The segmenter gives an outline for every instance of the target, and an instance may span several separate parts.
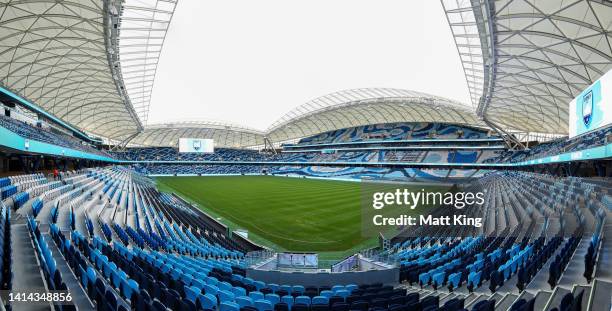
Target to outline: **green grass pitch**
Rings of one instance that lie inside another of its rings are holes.
[[[207,213],[218,218],[232,229],[243,228],[249,230],[249,238],[258,243],[272,247],[279,251],[303,251],[328,252],[329,258],[343,256],[363,247],[376,245],[376,239],[362,237],[360,183],[328,180],[262,176],[208,176],[204,177],[156,177],[158,187],[163,191],[172,191],[195,203]]]

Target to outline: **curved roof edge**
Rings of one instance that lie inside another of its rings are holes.
[[[270,126],[267,131],[267,136],[274,142],[278,142],[296,139],[338,129],[373,124],[404,122],[439,122],[464,124],[487,127],[476,116],[472,108],[453,100],[420,92],[401,89],[381,88],[346,90],[333,93],[315,99],[290,111]]]
[[[159,123],[152,123],[147,125],[146,129],[183,128],[202,128],[219,129],[231,131],[242,132],[265,136],[265,132],[252,128],[229,122],[224,121],[206,120],[194,120],[192,121],[174,121]]]
[[[169,146],[174,147],[178,145],[179,138],[203,138],[214,139],[216,147],[224,147],[239,148],[255,146],[264,144],[265,133],[259,130],[227,122],[217,121],[178,121],[164,123],[150,124],[138,135],[130,142],[131,144],[147,146]]]
[[[460,124],[483,127],[488,127],[478,119],[472,108],[456,101],[420,92],[401,89],[381,88],[362,88],[336,92],[319,97],[293,109],[271,125],[266,131],[259,130],[227,122],[215,121],[185,121],[150,124],[130,142],[133,144],[155,146],[176,146],[180,137],[203,138],[213,138],[218,147],[250,147],[262,145],[267,137],[274,143],[298,139],[338,129],[375,124],[407,122],[438,122]]]

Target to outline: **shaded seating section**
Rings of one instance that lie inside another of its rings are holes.
[[[594,269],[599,257],[602,244],[602,239],[603,221],[599,223],[599,228],[593,234],[591,238],[587,252],[584,259],[584,272],[583,276],[586,278],[587,282],[591,282],[593,275]]]
[[[530,283],[530,282],[555,252],[559,246],[563,242],[563,238],[559,237],[554,237],[550,239],[544,247],[532,257],[528,259],[526,263],[518,269],[518,274],[517,287],[521,292],[525,287],[526,285]]]
[[[12,272],[11,268],[12,264],[12,247],[11,249],[10,210],[0,201],[0,254],[2,259],[0,262],[0,290],[10,290],[12,287]]]
[[[73,137],[51,128],[44,128],[26,123],[16,119],[2,115],[0,115],[0,126],[1,126],[23,137],[34,140],[54,145],[57,145],[95,154],[104,156],[111,157],[107,152],[97,149],[91,145],[75,137]]]
[[[48,243],[42,235],[38,227],[38,223],[32,218],[28,217],[27,222],[28,228],[35,247],[37,257],[41,265],[46,285],[49,290],[67,291],[68,289],[65,283],[63,282],[61,273],[57,268],[57,264],[47,243]],[[62,305],[64,304],[55,304],[54,306],[56,310],[62,311],[76,310],[75,306],[70,304]]]
[[[582,310],[582,303],[584,294],[584,290],[580,290],[578,293],[574,294],[570,292],[564,295],[561,300],[560,304],[557,306],[549,306],[549,310],[554,311],[578,311]],[[527,309],[520,309],[520,305],[529,307],[531,303],[531,307],[533,310],[532,301],[525,302],[517,301],[514,305],[519,304],[519,307],[516,309],[513,304],[512,310],[525,310]]]
[[[524,299],[520,299],[513,303],[510,309],[510,311],[534,311],[534,306],[536,299],[536,297],[534,297],[528,300]]]
[[[578,233],[568,239],[563,246],[560,252],[556,255],[554,260],[551,264],[549,268],[549,274],[548,283],[553,289],[561,277],[563,272],[564,271],[581,239],[581,232],[576,232]]]
[[[137,297],[132,295],[137,284],[131,282],[121,270],[116,269],[116,265],[104,257],[87,245],[75,243],[73,240],[66,239],[62,232],[58,230],[57,226],[51,225],[51,235],[58,248],[64,257],[85,290],[91,301],[95,302],[98,310],[129,310],[132,302],[136,302]],[[76,231],[72,234],[79,236]],[[77,238],[77,242],[82,240]]]
[[[486,161],[491,163],[498,162],[519,162],[570,152],[577,151],[598,146],[605,145],[612,133],[612,127],[609,126],[581,136],[569,139],[566,137],[559,138],[548,142],[542,143],[528,149],[517,151],[507,151],[503,153],[497,158],[493,158]]]

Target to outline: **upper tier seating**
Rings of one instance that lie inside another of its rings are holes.
[[[608,126],[608,127],[583,135],[571,139],[565,138],[560,138],[547,142],[539,144],[529,149],[518,151],[506,151],[497,158],[491,158],[484,163],[507,162],[521,162],[565,153],[582,150],[599,146],[612,142],[612,126]]]
[[[169,147],[140,147],[136,148],[129,148],[122,152],[115,152],[113,153],[118,159],[134,161],[219,161],[262,161],[266,160],[266,157],[255,150],[220,148],[216,148],[214,153],[210,154],[198,153],[179,153],[177,148]]]
[[[436,123],[389,123],[348,128],[322,133],[314,136],[301,139],[297,144],[288,146],[292,146],[341,143],[367,141],[394,140],[429,139],[478,139],[491,138],[487,131],[465,126]]]
[[[110,155],[106,152],[95,148],[74,137],[55,131],[34,126],[18,120],[2,115],[0,115],[0,126],[5,128],[25,138],[42,142],[74,149],[94,154],[110,157]]]

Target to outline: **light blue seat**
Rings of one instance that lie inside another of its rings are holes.
[[[241,308],[247,306],[253,306],[253,301],[250,297],[246,296],[239,296],[235,298],[235,301]]]
[[[207,276],[206,281],[207,284],[217,286],[218,282],[219,283],[218,279],[217,279],[214,277],[208,277]]]
[[[232,301],[234,301],[235,296],[234,295],[231,291],[225,290],[219,290],[217,294],[221,302]]]
[[[283,302],[287,304],[290,309],[292,308],[290,307],[294,304],[294,300],[293,296],[289,295],[286,295],[281,297],[281,302]]]
[[[351,294],[348,290],[345,289],[341,290],[340,290],[333,294],[336,296],[339,296],[346,299],[346,297],[347,297]]]
[[[220,290],[224,290],[231,291],[232,287],[232,285],[230,283],[226,282],[221,282],[217,284],[217,286]]]
[[[329,304],[329,300],[328,297],[322,296],[316,296],[314,297],[313,297],[311,302],[314,306],[315,304],[319,305],[327,305]]]
[[[260,292],[256,291],[249,293],[249,297],[255,301],[256,300],[264,299],[264,294]]]
[[[271,311],[273,310],[273,306],[271,302],[267,300],[263,299],[259,299],[261,300],[256,300],[254,301],[254,305],[258,310],[259,311]]]
[[[192,282],[192,286],[195,287],[196,287],[201,290],[202,289],[206,286],[206,283],[203,281],[198,279],[194,279]]]
[[[181,278],[181,279],[186,285],[190,285],[192,284],[194,279],[196,279],[190,274],[183,274]]]
[[[267,300],[274,305],[280,302],[280,296],[276,294],[270,293],[265,295],[265,299]]]
[[[430,281],[431,274],[428,272],[424,272],[420,274],[419,275],[419,284],[422,286],[428,285]]]
[[[482,272],[480,271],[476,272],[471,272],[468,276],[467,284],[469,285],[471,284],[475,289],[479,285]]]
[[[240,307],[237,303],[226,301],[227,302],[222,302],[219,307],[219,311],[240,311]]]
[[[206,284],[204,287],[204,289],[205,293],[215,295],[217,294],[218,290],[217,286]]]
[[[90,266],[88,266],[86,271],[88,279],[89,279],[89,283],[95,283],[95,282],[97,275],[94,269]]]
[[[444,282],[445,276],[445,272],[441,272],[434,274],[432,278],[433,284],[438,287],[438,286],[442,286]]]
[[[241,296],[247,296],[246,289],[245,289],[241,287],[232,287],[231,291],[233,292],[236,297]]]
[[[207,293],[208,294],[200,295],[198,299],[203,309],[208,309],[212,310],[216,309],[217,305],[217,298],[213,294]]]
[[[243,276],[235,274],[232,274],[231,279],[235,281],[243,282],[244,278]]]
[[[253,284],[259,292],[262,289],[266,287],[266,284],[264,282],[260,281],[254,281]]]
[[[127,274],[123,271],[118,271],[113,279],[113,285],[115,288],[119,288],[121,283],[121,280],[127,279]]]
[[[117,269],[117,268],[116,264],[111,262],[112,263],[106,264],[104,264],[104,275],[107,279],[110,276],[112,271],[116,271]]]
[[[305,290],[304,286],[300,285],[294,285],[292,288],[292,292],[295,293],[303,294]]]
[[[452,288],[456,288],[460,286],[459,285],[461,280],[461,272],[457,272],[450,275],[449,276],[448,281]]]
[[[172,271],[172,266],[169,264],[167,263],[162,266],[161,271],[164,273],[168,273],[171,269]]]
[[[139,293],[139,285],[136,280],[130,279],[128,279],[124,281],[126,282],[122,282],[123,291],[127,299],[131,299],[133,291],[134,292]]]
[[[192,287],[185,286],[185,295],[187,299],[195,303],[200,295],[201,293],[201,289],[195,286],[190,286]]]
[[[311,303],[311,298],[309,296],[305,296],[301,295],[303,296],[297,296],[295,299],[295,304],[304,304],[309,306]]]
[[[340,290],[344,290],[345,288],[344,286],[340,285],[335,285],[330,289],[335,293]]]
[[[334,294],[331,290],[324,290],[320,292],[320,295],[325,297],[330,298],[335,295]]]
[[[281,285],[280,288],[280,290],[284,290],[285,291],[289,294],[293,293],[292,292],[292,287],[289,285]]]
[[[170,277],[171,276],[173,280],[179,280],[182,274],[182,272],[177,269],[172,269],[170,273]]]
[[[358,285],[354,284],[349,284],[345,286],[345,289],[352,293],[353,290],[358,289]]]
[[[273,293],[276,293],[280,288],[281,287],[277,284],[271,283],[272,284],[268,284],[267,287],[271,289]]]

